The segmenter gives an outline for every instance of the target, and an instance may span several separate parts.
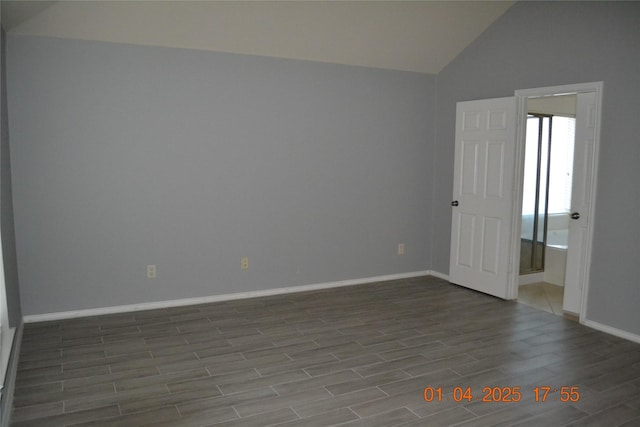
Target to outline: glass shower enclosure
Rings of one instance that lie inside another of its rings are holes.
[[[573,166],[573,156],[575,137],[575,118],[548,114],[529,113],[527,119],[523,191],[521,241],[520,274],[537,273],[545,270],[546,248],[550,246],[567,248],[568,240],[568,217],[571,201]]]
[[[551,146],[552,116],[537,114],[529,114],[527,118],[523,191],[521,241],[520,274],[526,274],[544,271],[545,250],[547,238],[547,227],[549,191],[550,155]]]

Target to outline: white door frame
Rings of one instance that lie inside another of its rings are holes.
[[[519,248],[521,221],[521,210],[523,194],[523,185],[526,126],[526,119],[527,115],[526,102],[528,97],[540,97],[553,95],[570,94],[586,92],[595,92],[597,110],[595,120],[595,136],[593,146],[591,174],[589,181],[591,192],[591,202],[588,216],[590,220],[587,225],[586,236],[586,252],[585,261],[581,267],[585,282],[582,289],[581,302],[579,313],[579,320],[582,324],[586,319],[587,298],[589,286],[593,236],[593,229],[596,194],[596,185],[598,170],[603,86],[603,82],[590,82],[584,83],[519,90],[514,91],[517,99],[517,118],[515,154],[516,158],[514,190],[514,205],[511,238],[511,248]],[[509,299],[517,299],[519,274],[520,250],[513,250],[509,278]]]

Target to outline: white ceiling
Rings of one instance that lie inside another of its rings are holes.
[[[188,48],[298,59],[429,73],[437,73],[445,66],[512,5],[512,1],[214,1],[66,1],[48,2],[2,1],[2,24],[6,31],[21,34]]]
[[[6,30],[13,28],[28,19],[36,15],[46,8],[50,6],[55,2],[51,1],[26,1],[1,1],[2,20],[1,18],[2,27]]]

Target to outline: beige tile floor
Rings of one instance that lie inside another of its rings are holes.
[[[543,282],[529,284],[520,286],[518,292],[518,302],[553,314],[560,315],[564,314],[562,309],[564,288],[559,286]]]

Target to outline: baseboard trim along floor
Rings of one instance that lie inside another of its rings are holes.
[[[275,295],[356,285],[425,276],[429,275],[447,280],[444,275],[430,270],[394,274],[314,284],[253,291],[173,300],[105,307],[30,315],[24,316],[24,323],[31,323],[60,320],[109,314],[114,314],[193,305],[232,300]]]
[[[633,342],[640,343],[640,335],[635,334],[613,327],[591,320],[585,319],[582,323],[586,326],[594,329],[628,340]]]

